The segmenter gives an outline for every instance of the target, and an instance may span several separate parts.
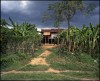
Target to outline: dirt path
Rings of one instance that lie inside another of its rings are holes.
[[[1,72],[2,76],[3,74],[16,73],[36,73],[34,72],[39,73],[43,73],[41,72],[48,73],[60,73],[64,72],[62,73],[67,72],[74,72],[79,73],[77,72],[83,73],[88,72],[90,71],[79,71],[69,70],[65,70],[61,71],[50,68],[48,70],[44,71],[18,71],[14,70],[6,72]],[[91,71],[91,73],[92,73],[92,72]]]
[[[27,65],[31,64],[32,65],[46,65],[48,66],[51,65],[46,62],[46,57],[50,55],[52,52],[51,52],[46,49],[56,47],[54,46],[44,46],[41,48],[45,49],[45,51],[37,57],[32,59]],[[46,73],[50,72],[51,73],[55,73],[68,72],[90,72],[88,71],[80,71],[68,70],[64,70],[62,71],[54,69],[50,67],[49,68],[49,69],[45,71],[18,71],[14,70],[6,72],[1,72],[1,75],[5,74],[14,73],[34,73],[34,72],[38,73],[42,73],[42,72]],[[87,80],[89,80],[96,81],[93,79],[88,78],[90,79],[87,78],[81,78],[82,81]],[[26,66],[26,65],[25,64],[25,66]],[[74,78],[74,77],[73,76],[73,78]]]
[[[25,73],[29,74],[36,73],[49,73],[47,72],[52,73],[57,73],[57,74],[61,72],[85,72],[83,71],[74,71],[70,70],[62,71],[55,70],[51,68],[46,71],[18,71],[14,70],[6,72],[2,72],[1,75],[12,73],[16,74],[19,73]],[[67,77],[80,80],[81,81],[99,81],[99,79],[91,78],[81,78],[80,76],[80,78],[68,75],[67,76]],[[65,76],[67,75],[62,74],[58,74],[60,75]]]
[[[35,65],[45,65],[49,66],[49,65],[46,61],[46,57],[50,55],[52,53],[46,49],[51,48],[53,48],[57,46],[55,45],[44,45],[43,44],[42,49],[45,49],[45,51],[37,57],[32,59],[30,63],[28,64]]]
[[[52,45],[54,44],[50,45],[46,44],[47,45],[42,45],[43,50],[44,49],[53,48],[57,47],[57,45]]]
[[[49,66],[50,64],[46,62],[46,57],[50,55],[52,53],[46,49],[45,51],[37,57],[32,59],[27,65],[24,65],[26,66],[31,64],[32,65],[45,65]],[[81,72],[83,71],[78,71],[68,70],[64,70],[62,71],[54,69],[50,67],[49,68],[49,69],[45,71],[18,71],[14,70],[6,72],[1,72],[2,74],[13,73],[27,73],[40,72],[51,72],[55,73],[68,72]],[[47,46],[47,48],[52,48],[54,46]],[[44,47],[46,48],[46,46]],[[24,67],[25,66],[23,66],[23,67]]]
[[[49,65],[46,61],[46,57],[50,55],[52,53],[50,51],[46,50],[44,52],[37,57],[32,59],[30,63],[28,64],[35,65]]]

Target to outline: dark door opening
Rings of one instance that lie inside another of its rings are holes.
[[[42,42],[43,44],[47,44],[45,43],[50,44],[54,44],[54,39],[51,39],[50,36],[44,36]]]

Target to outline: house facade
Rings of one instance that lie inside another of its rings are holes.
[[[54,40],[58,33],[64,29],[41,29],[41,33],[43,36],[42,43],[45,44],[54,44],[55,40]]]

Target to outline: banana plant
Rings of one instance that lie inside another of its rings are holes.
[[[92,34],[91,34],[92,46],[92,50],[94,50],[97,40],[98,37],[99,39],[99,25],[95,26],[97,27],[92,27],[94,26],[90,23],[90,27]]]
[[[72,49],[72,51],[73,53],[76,47],[76,43],[78,46],[79,40],[79,36],[80,38],[79,34],[79,30],[80,29],[76,28],[76,26],[72,26],[74,27],[71,27],[70,35],[71,37],[71,41],[72,45],[71,43],[72,47],[71,45]]]
[[[20,32],[22,36],[22,37],[26,37],[25,36],[27,32],[27,25],[29,25],[25,22],[21,24],[20,27]]]
[[[19,32],[20,34],[19,29],[19,25],[15,22],[9,17],[9,19],[13,28],[13,33],[14,31],[15,36],[18,36]]]

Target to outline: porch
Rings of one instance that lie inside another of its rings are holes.
[[[49,45],[55,45],[56,43],[55,44],[55,39],[51,38],[52,37],[48,35],[48,37],[47,35],[43,36],[42,43],[42,44]]]

